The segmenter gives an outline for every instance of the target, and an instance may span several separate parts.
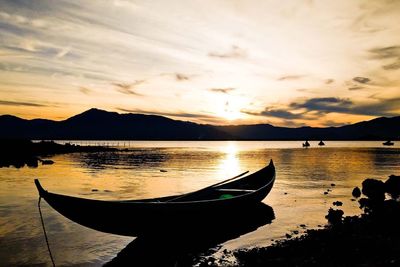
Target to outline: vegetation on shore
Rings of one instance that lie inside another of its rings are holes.
[[[26,165],[29,167],[38,167],[40,161],[43,165],[55,163],[51,160],[47,160],[42,158],[58,154],[78,152],[91,152],[114,151],[118,150],[115,148],[100,146],[82,146],[68,143],[63,145],[62,144],[58,144],[52,141],[47,141],[33,142],[29,140],[21,139],[0,139],[0,167],[9,167],[13,166],[17,168],[23,167]]]

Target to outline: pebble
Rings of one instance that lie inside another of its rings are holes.
[[[341,206],[344,204],[340,201],[336,201],[332,203],[334,204],[332,205],[337,206]]]

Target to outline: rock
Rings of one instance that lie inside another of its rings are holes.
[[[286,234],[285,237],[288,238],[288,239],[292,237],[292,235],[288,234]]]
[[[52,160],[41,160],[43,166],[44,165],[50,165],[54,164],[54,161]]]
[[[385,185],[382,181],[370,178],[365,180],[362,183],[362,193],[366,196],[372,201],[383,201],[385,198]]]
[[[90,191],[94,192],[98,192],[100,190],[96,189],[93,189]]]
[[[344,204],[340,201],[336,201],[332,203],[334,204],[332,205],[337,206],[341,206]]]
[[[328,210],[328,214],[325,217],[331,225],[336,225],[341,223],[342,222],[342,218],[344,214],[345,213],[341,210],[335,210],[331,208]]]
[[[331,183],[331,186],[337,186],[333,183]]]
[[[392,175],[390,175],[388,180],[384,183],[385,185],[385,191],[394,199],[395,199],[399,198],[400,194],[400,176]]]
[[[327,195],[328,194],[327,190],[325,193],[324,191],[324,195]]]
[[[293,234],[297,234],[295,235],[299,234],[299,231],[298,230],[294,230],[293,233]]]
[[[167,170],[161,169],[160,168],[160,172],[167,172]]]
[[[36,157],[32,157],[32,158],[25,159],[27,160],[25,162],[27,166],[33,168],[37,168],[38,166],[38,159]]]
[[[361,195],[361,191],[359,187],[355,187],[352,192],[352,196],[356,198],[359,198]]]

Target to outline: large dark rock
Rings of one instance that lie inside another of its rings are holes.
[[[392,175],[390,175],[388,180],[385,183],[385,191],[394,199],[398,199],[400,195],[400,176]]]
[[[370,179],[365,179],[362,183],[362,193],[366,196],[372,201],[383,201],[385,198],[385,184],[381,181],[374,179],[368,178]]]
[[[342,210],[335,210],[331,208],[328,210],[328,214],[325,217],[331,225],[336,225],[341,224],[344,213]]]

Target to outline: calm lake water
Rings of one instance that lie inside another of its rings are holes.
[[[193,141],[171,142],[162,141],[114,142],[94,141],[81,144],[102,144],[112,146],[122,146],[129,151],[100,153],[77,153],[53,156],[54,165],[47,165],[36,168],[0,168],[0,266],[18,266],[22,265],[51,266],[42,230],[37,206],[38,194],[33,182],[33,178],[40,178],[42,185],[50,191],[81,197],[101,199],[135,199],[184,193],[204,187],[231,177],[248,170],[252,172],[264,167],[270,159],[274,161],[277,173],[277,179],[271,193],[262,201],[272,207],[276,217],[271,224],[262,225],[256,230],[224,243],[219,250],[245,248],[271,244],[271,239],[281,239],[288,233],[295,230],[302,232],[301,224],[305,224],[310,229],[326,223],[325,216],[333,201],[340,200],[346,215],[360,214],[357,201],[351,201],[351,190],[369,176],[384,180],[391,174],[400,175],[400,147],[398,143],[391,147],[384,147],[381,142],[326,142],[326,147],[318,147],[316,142],[310,142],[311,147],[307,149],[301,148],[301,142],[267,142],[227,141],[201,142]],[[109,261],[135,238],[105,234],[83,227],[61,216],[43,201],[42,207],[49,240],[57,266],[100,266]],[[328,195],[323,194],[327,189],[331,189]]]

